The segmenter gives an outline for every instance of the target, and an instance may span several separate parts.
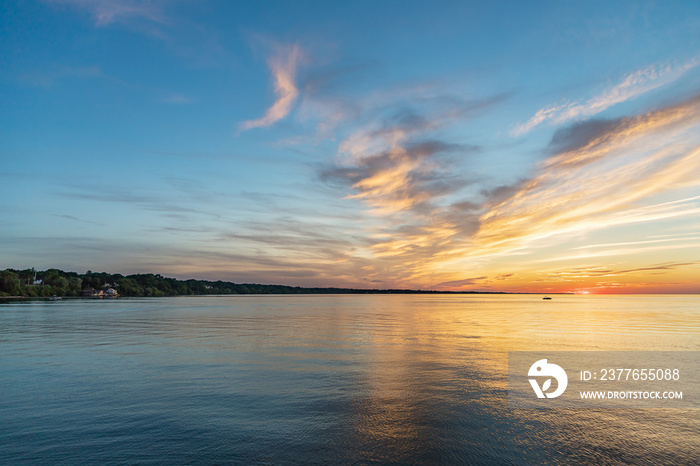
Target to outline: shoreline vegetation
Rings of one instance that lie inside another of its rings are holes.
[[[19,270],[13,269],[0,270],[0,298],[48,298],[56,296],[61,297],[106,297],[110,296],[133,297],[149,297],[238,294],[509,294],[505,292],[493,291],[448,291],[397,289],[368,289],[325,287],[306,287],[242,283],[190,279],[186,280],[165,277],[159,274],[141,274],[123,275],[88,271],[82,274],[54,269],[39,271],[32,269]],[[108,289],[115,293],[108,294]]]

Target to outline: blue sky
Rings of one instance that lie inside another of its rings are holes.
[[[53,0],[2,3],[0,56],[4,65],[0,74],[0,267],[158,273],[171,276],[296,285],[600,292],[697,292],[700,273],[699,162],[700,3],[696,2],[260,2]]]

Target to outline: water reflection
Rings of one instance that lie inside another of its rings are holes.
[[[598,464],[654,463],[699,464],[699,424],[696,413],[663,410],[540,412],[510,410],[507,406],[507,352],[515,350],[700,350],[700,299],[693,297],[632,297],[558,296],[544,303],[539,296],[365,296],[249,296],[20,303],[0,306],[0,391],[0,419],[7,420],[0,458],[4,462],[189,462],[387,464],[501,463]]]

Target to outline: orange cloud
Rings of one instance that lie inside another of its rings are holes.
[[[268,63],[274,79],[275,91],[277,95],[277,99],[274,104],[270,107],[262,118],[245,122],[240,125],[241,130],[247,130],[258,127],[267,127],[278,121],[288,115],[298,97],[299,93],[298,89],[295,83],[295,75],[297,66],[301,56],[301,51],[298,45],[280,47],[276,55],[269,60]]]
[[[635,203],[659,193],[684,186],[697,185],[700,177],[700,134],[697,129],[700,118],[700,99],[696,98],[691,101],[636,117],[619,120],[602,132],[568,150],[557,153],[542,163],[538,174],[526,182],[510,197],[496,205],[488,206],[488,211],[481,216],[481,228],[474,241],[482,249],[513,249],[552,235],[585,231],[629,223],[638,223],[698,213],[696,198],[636,208]]]
[[[321,178],[343,188],[345,198],[361,201],[371,214],[362,226],[364,240],[342,263],[367,278],[382,279],[383,286],[524,291],[539,279],[538,290],[565,291],[562,284],[549,289],[543,284],[552,277],[539,275],[538,267],[564,258],[579,266],[582,257],[616,257],[614,261],[626,264],[625,280],[631,283],[635,274],[641,276],[648,264],[662,262],[656,255],[668,255],[676,261],[683,250],[697,246],[697,238],[659,242],[635,235],[609,238],[594,232],[632,225],[650,224],[655,234],[676,231],[658,227],[700,213],[700,197],[695,196],[700,179],[700,97],[630,117],[582,122],[556,132],[542,160],[525,180],[488,190],[488,180],[478,179],[465,170],[472,155],[482,150],[475,146],[451,144],[444,139],[452,127],[499,101],[495,98],[473,103],[434,94],[426,89],[406,101],[389,102],[357,113],[371,118],[342,140],[335,163],[321,172]],[[658,77],[651,72],[627,79],[624,85],[609,93],[607,103],[632,93],[632,87],[666,79],[664,72],[673,75],[674,70],[658,70]],[[588,248],[573,249],[587,243],[576,240],[585,233],[595,237]],[[637,253],[646,257],[638,263],[631,259]],[[547,252],[533,259],[534,250]],[[672,273],[671,269],[657,269],[657,273]],[[556,242],[563,247],[549,247]]]
[[[486,202],[459,202],[447,205],[438,205],[439,195],[421,185],[420,171],[436,170],[433,159],[411,151],[404,134],[384,142],[386,149],[378,155],[367,156],[368,147],[383,147],[375,140],[356,137],[351,159],[357,160],[352,177],[355,198],[361,199],[387,220],[370,249],[376,262],[382,262],[385,276],[406,286],[434,286],[439,288],[469,286],[487,289],[494,284],[503,289],[525,290],[526,280],[536,279],[532,260],[518,262],[517,257],[550,243],[552,238],[561,239],[618,226],[663,222],[700,213],[700,196],[694,196],[663,202],[654,199],[662,193],[697,186],[700,182],[700,97],[638,116],[608,122],[593,129],[587,124],[574,126],[555,137],[552,146],[553,154],[541,162],[531,178],[486,194]],[[691,249],[697,247],[697,238],[682,236],[682,240],[654,242],[637,238],[629,244],[592,245],[586,249],[556,251],[537,261],[576,260],[583,258],[610,256],[630,257],[638,253]],[[518,271],[518,284],[512,276],[502,281],[491,278],[478,281],[464,281],[464,270],[477,277],[496,277],[506,266],[509,272]]]

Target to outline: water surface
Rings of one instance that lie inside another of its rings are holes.
[[[700,464],[700,417],[697,410],[608,410],[532,411],[507,408],[507,351],[633,350],[700,351],[700,296],[555,296],[551,302],[534,295],[353,295],[337,296],[271,295],[98,300],[38,301],[0,304],[0,463],[103,463],[377,464]]]

